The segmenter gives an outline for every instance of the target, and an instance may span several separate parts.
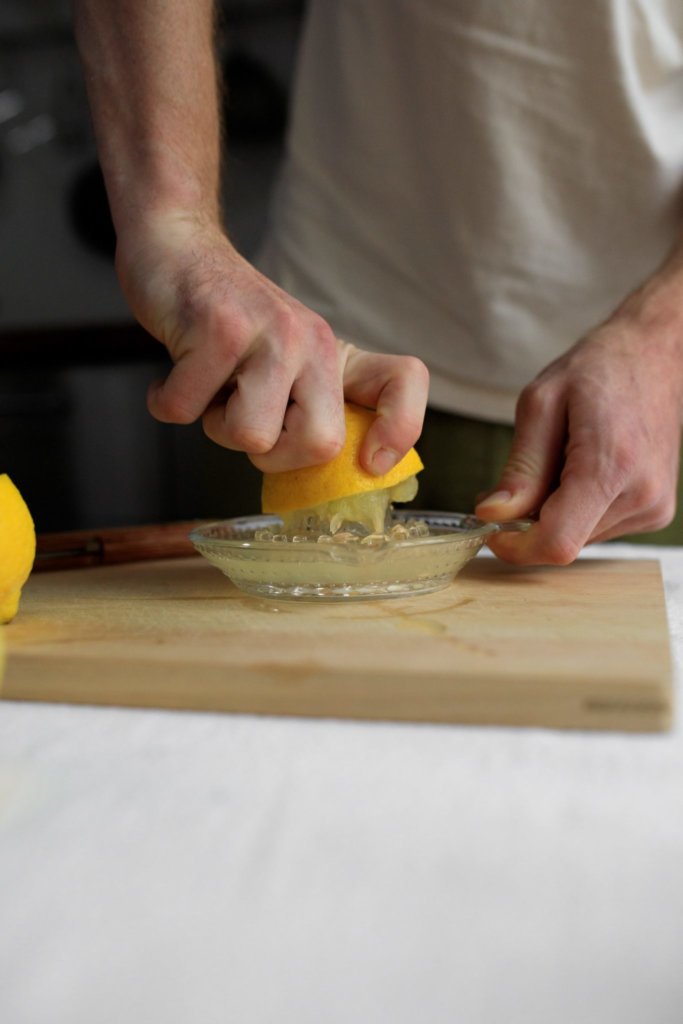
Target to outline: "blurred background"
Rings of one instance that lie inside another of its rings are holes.
[[[148,381],[167,372],[166,351],[134,323],[120,294],[113,268],[114,236],[92,134],[79,60],[73,38],[68,0],[4,0],[0,6],[0,472],[8,472],[28,502],[39,531],[123,525],[195,518],[216,518],[259,511],[260,478],[245,456],[218,447],[203,436],[201,425],[177,427],[156,423],[147,412],[145,398]],[[269,194],[280,163],[304,0],[222,0],[223,23],[231,28],[221,34],[219,49],[223,77],[230,94],[229,111],[224,112],[229,148],[223,183],[228,230],[240,251],[249,258],[257,251],[267,220]]]

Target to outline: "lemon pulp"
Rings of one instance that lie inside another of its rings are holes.
[[[262,512],[276,514],[282,518],[287,536],[311,535],[315,532],[337,534],[345,526],[371,533],[384,533],[390,506],[394,501],[409,502],[417,492],[416,474],[422,470],[423,464],[414,447],[386,474],[376,476],[364,469],[360,462],[359,453],[368,431],[375,422],[377,412],[346,402],[344,409],[346,429],[345,443],[339,454],[327,463],[279,473],[263,475]]]
[[[343,529],[355,528],[359,527],[371,534],[383,534],[387,529],[391,505],[395,502],[407,502],[415,497],[418,487],[417,479],[414,475],[390,487],[349,495],[331,500],[309,508],[280,513],[283,523],[284,532],[288,535],[305,535],[310,532],[337,534]]]

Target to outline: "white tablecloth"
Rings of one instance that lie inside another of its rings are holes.
[[[678,721],[672,733],[648,736],[513,729],[363,723],[0,703],[0,1021],[7,1024],[407,1024],[679,1024],[683,1019],[683,738]],[[676,662],[683,660],[683,550],[615,546],[594,549],[594,555],[661,558]]]

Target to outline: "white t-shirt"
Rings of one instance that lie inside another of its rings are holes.
[[[328,319],[340,336],[369,349],[420,355],[431,370],[430,402],[436,407],[495,421],[511,421],[520,388],[602,319],[662,261],[676,238],[683,209],[683,0],[310,0],[301,49],[287,159],[274,204],[271,234],[260,263],[267,274]]]

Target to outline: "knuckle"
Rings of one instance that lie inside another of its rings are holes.
[[[405,376],[413,379],[424,386],[429,385],[429,371],[425,363],[419,357],[407,355],[400,357]]]
[[[537,378],[529,383],[521,392],[518,398],[516,412],[518,418],[527,418],[534,419],[544,416],[554,406],[556,399],[553,389],[544,380]]]
[[[522,478],[524,480],[536,478],[541,472],[541,467],[539,459],[539,453],[530,448],[518,443],[510,454],[507,461],[505,475],[506,479]]]
[[[330,325],[322,317],[315,317],[312,326],[312,332],[318,347],[321,349],[324,355],[337,357],[338,347],[336,336]]]
[[[331,328],[324,319],[314,314],[309,317],[302,316],[297,310],[284,306],[278,309],[272,326],[271,347],[281,362],[288,364],[294,361],[298,362],[304,357],[326,366],[337,359],[337,344],[335,336]]]
[[[239,364],[248,347],[249,341],[244,326],[236,323],[234,318],[228,310],[218,308],[214,311],[211,318],[211,322],[207,324],[206,336],[222,365],[233,367]]]
[[[666,498],[655,506],[648,517],[647,528],[656,531],[664,528],[671,524],[675,517],[676,513],[676,499],[672,496]]]
[[[631,491],[631,500],[637,511],[653,511],[657,509],[662,500],[661,488],[659,482],[651,477],[647,477],[638,481]]]
[[[218,418],[213,410],[204,415],[202,422],[205,435],[214,442],[230,449],[243,452],[249,455],[263,455],[271,452],[275,445],[277,440],[267,428],[262,428],[248,424],[233,425],[225,422],[223,417]]]
[[[635,471],[637,467],[637,449],[636,444],[628,439],[623,439],[616,448],[611,460],[611,466],[612,474],[617,477],[622,481],[626,481]]]
[[[596,455],[591,465],[587,480],[602,496],[606,503],[611,504],[617,497],[630,491],[633,495],[633,480],[636,473],[638,464],[636,447],[626,439],[622,439],[608,454]],[[595,450],[595,436],[590,435],[585,438],[584,448]]]
[[[396,376],[404,378],[409,378],[417,381],[421,384],[429,384],[429,371],[420,357],[416,355],[396,355],[394,358],[394,364],[396,372]]]
[[[429,371],[426,365],[419,357],[410,355],[388,355],[381,357],[382,369],[389,383],[404,390],[407,382],[415,383],[425,391],[429,384]]]
[[[581,549],[581,545],[574,540],[565,536],[559,535],[546,539],[539,551],[543,559],[546,564],[562,566],[568,565],[576,559]]]
[[[230,438],[232,445],[239,450],[249,454],[260,455],[265,454],[272,450],[277,440],[271,433],[264,429],[245,424],[233,428],[230,432]]]
[[[281,344],[289,344],[296,336],[296,316],[293,310],[287,304],[280,304],[275,313],[273,326]]]
[[[165,422],[181,425],[188,425],[194,422],[198,417],[181,395],[169,395],[162,392],[156,396],[151,411],[156,418],[160,418]]]
[[[605,506],[609,506],[617,499],[624,489],[624,483],[627,477],[614,463],[612,463],[601,471],[596,472],[587,477],[586,482],[586,486],[593,486],[597,494],[601,496]]]
[[[343,447],[343,439],[330,433],[328,434],[319,434],[307,440],[303,448],[302,455],[313,464],[322,464],[330,461],[340,453]]]

